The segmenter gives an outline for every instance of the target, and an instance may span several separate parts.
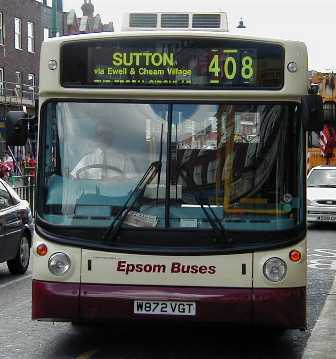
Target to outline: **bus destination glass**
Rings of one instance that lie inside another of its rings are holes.
[[[284,77],[284,50],[280,45],[260,42],[228,40],[198,39],[111,39],[107,40],[66,43],[62,48],[61,57],[61,86],[66,87],[129,88],[173,88],[196,89],[269,89],[278,90],[283,87]]]

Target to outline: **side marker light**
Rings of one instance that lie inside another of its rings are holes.
[[[296,62],[289,62],[287,66],[287,68],[289,72],[294,73],[298,71],[298,67]]]
[[[57,69],[57,61],[53,59],[50,59],[48,63],[48,67],[50,71],[51,70],[53,71]]]

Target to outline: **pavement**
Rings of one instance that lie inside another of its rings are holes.
[[[327,297],[324,306],[320,315],[315,325],[309,338],[305,349],[303,354],[302,359],[336,359],[336,276]]]

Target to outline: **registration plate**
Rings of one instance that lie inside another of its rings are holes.
[[[196,302],[188,302],[166,301],[150,301],[134,300],[134,314],[141,314],[164,315],[170,315],[191,316],[196,316]]]
[[[335,222],[336,220],[336,216],[319,216],[318,219],[319,221],[326,222]]]

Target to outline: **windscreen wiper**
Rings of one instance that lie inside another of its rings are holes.
[[[150,184],[157,174],[161,172],[162,162],[160,161],[153,161],[149,166],[145,173],[139,181],[136,186],[129,195],[123,206],[118,213],[111,224],[107,231],[103,236],[103,240],[111,239],[112,241],[116,236],[122,224],[130,211],[143,193],[147,185]]]
[[[160,180],[162,165],[163,130],[163,123],[161,129],[160,143],[160,147],[159,160],[151,163],[145,173],[139,181],[136,186],[133,190],[129,195],[126,201],[114,219],[109,228],[103,237],[103,240],[108,240],[106,239],[114,240],[122,224],[126,218],[128,214],[138,200],[144,192],[146,186],[152,182],[156,175],[158,175],[157,192],[157,196],[156,201],[158,201]],[[132,197],[134,199],[131,201]]]
[[[183,174],[183,171],[180,170],[179,173],[184,181],[190,186],[192,190],[192,194],[197,203],[201,208],[202,209],[216,236],[217,241],[219,238],[222,242],[223,240],[229,244],[233,241],[232,240],[228,235],[226,230],[221,221],[218,217],[213,209],[212,209],[210,204],[207,204],[207,209],[211,212],[211,216],[209,213],[202,202],[201,198],[200,198],[196,195],[197,191],[196,185],[192,179],[190,177]]]

